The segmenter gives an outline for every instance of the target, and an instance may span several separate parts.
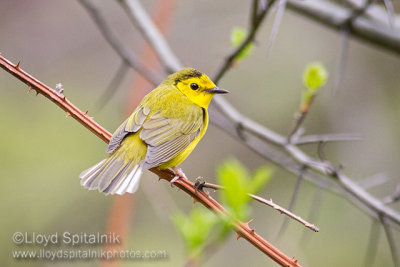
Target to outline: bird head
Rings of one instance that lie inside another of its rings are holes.
[[[218,88],[211,80],[208,76],[201,72],[192,68],[185,68],[169,76],[164,82],[172,84],[192,101],[200,107],[207,108],[212,98],[216,94],[224,94],[230,92],[223,89]]]

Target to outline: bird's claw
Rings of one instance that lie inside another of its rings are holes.
[[[182,178],[183,179],[187,179],[186,175],[183,172],[180,168],[178,168],[174,167],[173,170],[175,174],[174,178],[170,180],[171,187],[172,187],[174,183],[178,180]]]

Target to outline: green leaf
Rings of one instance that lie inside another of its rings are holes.
[[[242,43],[247,38],[248,34],[247,30],[243,28],[239,27],[234,27],[231,32],[230,40],[233,47],[239,47]],[[250,56],[254,46],[253,42],[251,42],[245,46],[241,51],[241,52],[236,55],[235,60],[239,61]]]
[[[328,77],[328,73],[327,71],[321,63],[315,62],[316,63],[311,63],[307,65],[305,70],[303,74],[303,81],[304,85],[308,88],[310,93],[314,93],[314,94],[325,84]]]
[[[255,193],[261,189],[268,181],[271,176],[272,171],[267,167],[262,167],[258,169],[250,176],[249,172],[245,166],[244,166],[238,161],[234,159],[228,159],[217,168],[217,180],[219,184],[225,187],[225,190],[220,191],[221,200],[233,214],[237,218],[241,220],[246,220],[250,214],[250,210],[249,203],[251,199],[248,195],[248,193]]]
[[[231,32],[231,36],[230,37],[231,43],[233,47],[237,47],[246,39],[247,35],[248,34],[246,29],[239,27],[234,27]]]
[[[217,177],[218,183],[227,188],[225,190],[221,190],[220,194],[222,200],[232,211],[239,219],[243,219],[248,216],[248,212],[246,208],[246,204],[249,198],[246,191],[246,181],[249,176],[247,169],[242,166],[239,162],[233,159],[229,159],[220,165],[217,169]]]
[[[255,194],[259,191],[265,186],[272,176],[272,172],[273,172],[271,168],[267,166],[262,166],[253,172],[252,179],[249,183],[247,187],[247,189],[248,193]]]
[[[172,218],[176,228],[181,235],[190,256],[194,258],[200,257],[202,251],[207,242],[210,238],[211,232],[213,228],[217,224],[219,220],[217,216],[210,212],[206,210],[198,208],[194,208],[188,216],[180,212],[173,215]]]

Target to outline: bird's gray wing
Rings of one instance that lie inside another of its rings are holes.
[[[147,153],[143,165],[143,169],[150,169],[170,160],[184,151],[197,136],[199,135],[203,125],[203,110],[197,106],[189,109],[184,118],[169,118],[162,116],[160,112],[154,114],[143,124],[140,136],[143,141],[147,144]]]
[[[124,138],[130,133],[134,133],[138,131],[142,126],[144,122],[148,116],[150,112],[150,108],[139,105],[136,109],[127,120],[124,121],[114,133],[112,136],[106,151],[107,153],[111,153],[115,151],[119,146]]]

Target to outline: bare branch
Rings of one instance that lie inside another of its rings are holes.
[[[378,22],[379,24],[383,24],[392,28],[398,28],[400,25],[400,16],[398,15],[393,14],[393,16],[390,15],[390,11],[386,8],[385,10],[378,2],[377,4],[373,4],[369,6],[369,8],[365,10],[365,16],[375,22]],[[345,4],[350,6],[352,9],[361,8],[363,5],[363,3],[357,0],[344,0]]]
[[[287,1],[288,0],[281,0],[279,1],[278,2],[278,6],[274,21],[271,32],[267,48],[267,53],[266,51],[267,56],[269,55],[270,51],[271,51],[277,35],[282,18],[286,7]]]
[[[372,267],[375,259],[380,235],[379,227],[380,225],[379,221],[374,219],[372,223],[369,235],[368,244],[366,254],[364,260],[364,262],[362,266],[368,267]]]
[[[314,193],[311,208],[310,206],[308,217],[307,215],[307,220],[310,221],[316,222],[317,221],[319,212],[322,204],[324,193],[327,193],[324,189],[320,187],[316,187]],[[303,231],[303,232],[300,243],[304,245],[306,245],[308,238],[307,239],[309,231]]]
[[[271,0],[267,2],[266,6],[258,15],[258,12],[251,12],[252,16],[257,15],[257,17],[252,17],[251,20],[252,22],[246,38],[226,59],[222,65],[213,79],[213,81],[217,84],[220,80],[225,74],[232,66],[232,64],[239,53],[249,44],[254,41],[257,32],[263,21],[271,8],[275,2],[275,0]]]
[[[400,200],[400,183],[396,188],[396,189],[393,195],[387,197],[382,200],[384,202],[382,203],[390,204],[388,203],[393,203]]]
[[[394,8],[392,3],[391,0],[384,0],[384,3],[388,13],[388,19],[390,27],[393,28],[394,26]]]
[[[348,10],[335,4],[334,3],[322,0],[311,0],[305,1],[289,0],[288,7],[292,10],[324,24],[332,28],[340,30],[342,27],[343,23],[348,17]],[[388,26],[375,23],[368,19],[363,17],[359,17],[352,22],[350,30],[350,34],[359,39],[369,42],[389,51],[400,53],[400,34],[396,31]]]
[[[297,179],[296,184],[291,197],[288,209],[291,212],[293,212],[295,204],[297,200],[298,194],[300,190],[301,183],[303,182],[303,175],[306,170],[304,168],[303,170],[300,174]],[[280,229],[278,233],[278,237],[280,237],[283,235],[287,228],[289,221],[287,217],[285,217]]]
[[[245,223],[241,222],[232,216],[222,205],[205,193],[197,190],[193,183],[185,179],[179,179],[173,184],[211,210],[222,216],[232,220],[232,226],[239,236],[247,240],[254,246],[278,263],[283,266],[300,266],[297,261],[287,256],[266,241]],[[111,134],[86,114],[76,107],[62,95],[60,95],[53,89],[34,78],[20,68],[19,63],[16,66],[0,55],[0,67],[14,76],[26,84],[32,89],[41,94],[53,102],[65,111],[72,117],[108,144]],[[162,179],[170,181],[174,178],[175,174],[169,170],[159,170],[154,168],[150,170]]]
[[[109,26],[106,21],[104,17],[94,4],[89,0],[78,0],[87,11],[92,18],[107,41],[114,49],[125,62],[139,73],[144,77],[150,82],[154,84],[158,84],[161,80],[157,75],[148,70],[137,61],[122,44],[118,39]]]
[[[394,266],[399,267],[400,265],[400,261],[399,252],[396,246],[396,242],[395,242],[392,230],[385,216],[383,214],[381,217],[380,215],[380,220],[384,228],[387,240],[390,248]]]
[[[303,136],[296,138],[297,139],[292,138],[292,143],[296,145],[315,144],[313,143],[326,142],[324,143],[330,142],[351,141],[358,141],[362,140],[361,136],[358,134],[353,134],[339,133],[337,134],[333,134],[313,135],[309,135]]]
[[[138,0],[119,0],[129,16],[129,17],[138,28],[142,34],[152,46],[158,53],[164,55],[159,57],[163,65],[169,73],[173,73],[182,68],[182,65],[172,51],[168,44],[157,29],[157,28]]]
[[[358,185],[367,190],[368,189],[381,185],[385,183],[390,180],[389,179],[388,176],[384,173],[378,173],[374,175],[363,179],[357,182]],[[383,202],[385,203],[384,200]]]
[[[349,28],[347,27],[343,27],[341,34],[339,52],[338,61],[335,73],[334,80],[333,90],[335,94],[339,92],[346,67],[346,63],[348,50],[349,46]]]
[[[95,109],[99,110],[105,107],[108,102],[113,96],[116,92],[121,83],[126,75],[129,69],[129,66],[125,63],[127,62],[123,61],[117,70],[109,85],[108,85],[106,89],[97,101],[95,105]]]
[[[253,194],[248,194],[251,198],[259,202],[267,205],[273,208],[282,214],[284,214],[289,217],[297,221],[315,232],[319,232],[319,227],[318,229],[315,225],[308,222],[290,211],[285,209],[272,201],[271,199],[269,200]],[[216,190],[223,190],[226,188],[223,186],[205,182],[200,183],[197,181],[194,186],[200,189],[204,188],[208,188]]]
[[[300,128],[301,125],[305,119],[308,113],[308,109],[307,111],[301,111],[295,115],[295,120],[293,128],[292,128],[287,137],[287,141],[288,143],[292,143],[292,139],[296,134]]]

